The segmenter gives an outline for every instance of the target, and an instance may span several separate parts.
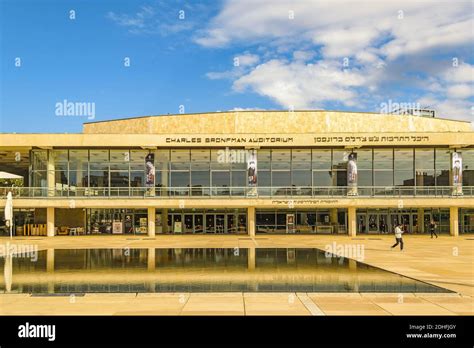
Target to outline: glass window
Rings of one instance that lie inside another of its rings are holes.
[[[189,162],[190,160],[190,150],[171,150],[170,154],[171,158],[171,162]]]
[[[191,150],[191,170],[205,170],[209,171],[210,165],[210,150]]]
[[[130,160],[130,154],[129,150],[124,149],[122,150],[110,150],[110,162],[120,163],[123,162],[129,162]]]
[[[292,168],[295,169],[310,169],[311,167],[311,150],[307,149],[293,149],[292,152]]]
[[[434,149],[415,149],[415,166],[416,170],[421,169],[425,169],[432,170],[434,169],[435,159]]]
[[[324,187],[333,186],[332,183],[332,175],[331,171],[327,170],[329,171],[313,171],[313,186],[320,187]]]
[[[291,161],[291,151],[289,150],[272,150],[272,169],[290,169]]]
[[[149,153],[149,151],[141,150],[131,150],[130,153],[130,169],[133,170],[140,171],[144,171],[145,169],[145,159],[146,157]],[[155,160],[155,167],[156,165],[156,158]]]
[[[257,162],[258,170],[265,169],[270,169],[271,159],[271,154],[270,150],[258,150],[257,153]]]
[[[399,170],[394,172],[394,176],[395,186],[415,186],[414,183],[413,171],[401,170]]]
[[[214,149],[216,150],[211,150],[211,168],[214,169],[229,169],[230,167],[230,161],[226,157],[225,153],[225,149]]]
[[[258,169],[257,176],[257,182],[258,186],[263,187],[270,187],[271,185],[271,172],[266,170],[265,171],[259,170]],[[246,185],[247,184],[243,185],[246,186]]]
[[[460,152],[462,153],[463,169],[463,185],[466,186],[474,186],[474,149],[464,149]]]
[[[100,163],[109,162],[109,151],[107,150],[90,150],[90,162],[96,162]]]
[[[56,184],[67,185],[68,183],[68,172],[63,170],[55,170],[55,182]]]
[[[401,170],[413,171],[413,149],[395,149],[394,154],[394,171]]]
[[[47,168],[47,157],[48,155],[47,150],[34,150],[33,152],[32,150],[33,162],[33,170],[46,170]]]
[[[337,170],[340,169],[344,170],[348,168],[347,167],[348,156],[351,152],[347,150],[342,150],[337,149],[333,150],[333,158],[332,165],[333,163],[333,168]]]
[[[192,187],[209,187],[210,185],[210,175],[209,171],[192,171],[191,174],[191,183]]]
[[[71,187],[87,187],[88,185],[88,174],[87,170],[83,171],[84,170],[79,170],[75,171],[69,171],[69,182]]]
[[[272,173],[272,186],[275,187],[281,187],[290,186],[291,184],[291,178],[290,171],[275,171],[273,172]]]
[[[212,186],[215,187],[229,187],[230,185],[230,172],[228,171],[213,171],[212,174]]]
[[[90,187],[107,187],[109,186],[108,179],[108,171],[90,171],[90,177],[89,181],[90,183]]]
[[[145,185],[144,186],[145,178],[144,180],[145,173],[142,171],[132,171],[130,174],[130,186],[133,187],[144,187]]]
[[[246,173],[246,171],[232,171],[232,186],[235,187],[243,187],[247,186]],[[260,178],[258,176],[257,182],[258,182]]]
[[[311,186],[312,184],[311,171],[307,170],[304,171],[300,170],[296,170],[292,172],[292,185],[295,186]]]
[[[434,186],[435,184],[435,171],[433,170],[426,170],[418,169],[416,172],[416,186]]]
[[[393,168],[393,150],[391,149],[374,149],[373,158],[374,171],[380,169],[384,170],[392,170]]]
[[[372,149],[358,149],[353,152],[357,153],[357,166],[358,170],[362,170],[366,169],[368,170],[372,170]],[[360,180],[360,175],[359,178]]]
[[[331,167],[332,160],[331,159],[331,150],[313,150],[312,153],[312,168],[315,169],[330,169]]]
[[[129,172],[127,171],[117,171],[115,172],[111,172],[110,175],[111,180],[110,178],[111,187],[128,187],[129,185]]]
[[[190,173],[187,171],[172,171],[170,174],[171,177],[170,184],[171,187],[189,187],[190,179]]]
[[[435,161],[436,161],[435,165],[437,170],[448,170],[450,169],[450,165],[451,151],[448,149],[441,149],[437,148],[435,152]]]
[[[191,162],[210,162],[210,150],[202,149],[195,149],[191,150]]]
[[[347,186],[347,170],[337,170],[332,174],[336,176],[336,186]]]
[[[434,149],[415,149],[415,166],[416,182],[416,186],[435,186],[435,173],[434,169],[435,165],[435,153]]]
[[[372,186],[372,171],[370,170],[358,170],[358,185],[363,187],[366,186]]]
[[[374,174],[374,186],[382,186],[386,187],[389,186],[393,186],[393,172],[391,171],[377,171],[375,170],[373,176]]]
[[[54,150],[53,149],[52,154],[54,161],[54,163],[61,163],[68,162],[68,150]]]

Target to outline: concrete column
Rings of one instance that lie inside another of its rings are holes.
[[[332,208],[329,210],[330,214],[330,223],[333,229],[332,233],[338,233],[338,212],[337,208]]]
[[[249,247],[248,252],[248,270],[255,270],[256,262],[256,248],[254,247]]]
[[[47,268],[47,272],[54,272],[55,253],[55,249],[49,248],[48,247],[46,256]]]
[[[155,207],[149,207],[148,210],[148,217],[148,236],[151,237],[155,237],[155,214],[156,210]]]
[[[356,222],[357,224],[356,217],[356,208],[354,207],[349,207],[348,210],[348,232],[349,236],[354,237],[356,236]]]
[[[147,263],[147,267],[148,271],[154,271],[155,269],[155,264],[156,260],[155,255],[155,248],[148,248]]]
[[[418,229],[417,233],[424,233],[424,208],[420,208],[419,207],[417,216],[418,222]]]
[[[49,237],[53,237],[55,234],[55,208],[53,207],[47,207],[47,236]]]
[[[248,224],[247,229],[248,227],[248,232],[249,236],[254,237],[255,237],[256,233],[256,224],[255,217],[256,213],[255,211],[255,207],[248,207]]]
[[[53,155],[52,150],[48,150],[47,171],[47,190],[48,188],[47,196],[55,196],[55,168],[54,159]]]
[[[450,207],[450,235],[455,236],[459,236],[459,209],[456,207]]]

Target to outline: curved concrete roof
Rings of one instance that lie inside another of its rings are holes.
[[[226,112],[148,116],[87,123],[84,124],[83,132],[89,134],[207,134],[280,133],[317,133],[400,132],[472,132],[470,122],[407,115],[330,111],[237,111],[235,112]]]

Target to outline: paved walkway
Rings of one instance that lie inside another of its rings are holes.
[[[25,315],[29,314],[48,315],[60,314],[83,315],[89,314],[144,315],[211,315],[215,314],[234,315],[474,315],[474,235],[465,235],[458,237],[442,236],[437,239],[431,239],[427,236],[405,236],[405,251],[390,249],[393,240],[393,236],[365,235],[356,237],[319,235],[315,236],[292,235],[274,236],[264,235],[253,238],[243,236],[164,236],[150,237],[100,236],[59,237],[50,238],[32,237],[14,238],[13,243],[37,244],[39,249],[56,248],[96,248],[100,247],[123,248],[172,248],[177,247],[194,248],[236,248],[277,248],[314,247],[323,249],[334,242],[338,245],[364,245],[364,262],[368,264],[449,289],[455,292],[447,294],[431,294],[319,293],[212,293],[88,294],[81,296],[31,296],[27,294],[0,294],[0,315]],[[0,244],[8,242],[9,238],[0,238]]]

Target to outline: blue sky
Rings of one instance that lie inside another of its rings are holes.
[[[193,2],[175,1],[45,1],[1,0],[1,96],[0,132],[80,132],[86,116],[56,116],[56,104],[63,101],[95,103],[95,121],[135,116],[179,113],[182,104],[186,113],[248,109],[329,109],[364,111],[380,111],[381,104],[389,101],[416,104],[433,108],[443,117],[474,121],[473,63],[473,14],[471,2],[389,1],[382,6],[370,1],[247,1]],[[123,66],[125,57],[130,57],[130,67]],[[75,19],[70,19],[70,10],[75,11]],[[15,66],[17,57],[21,59],[21,66]]]

